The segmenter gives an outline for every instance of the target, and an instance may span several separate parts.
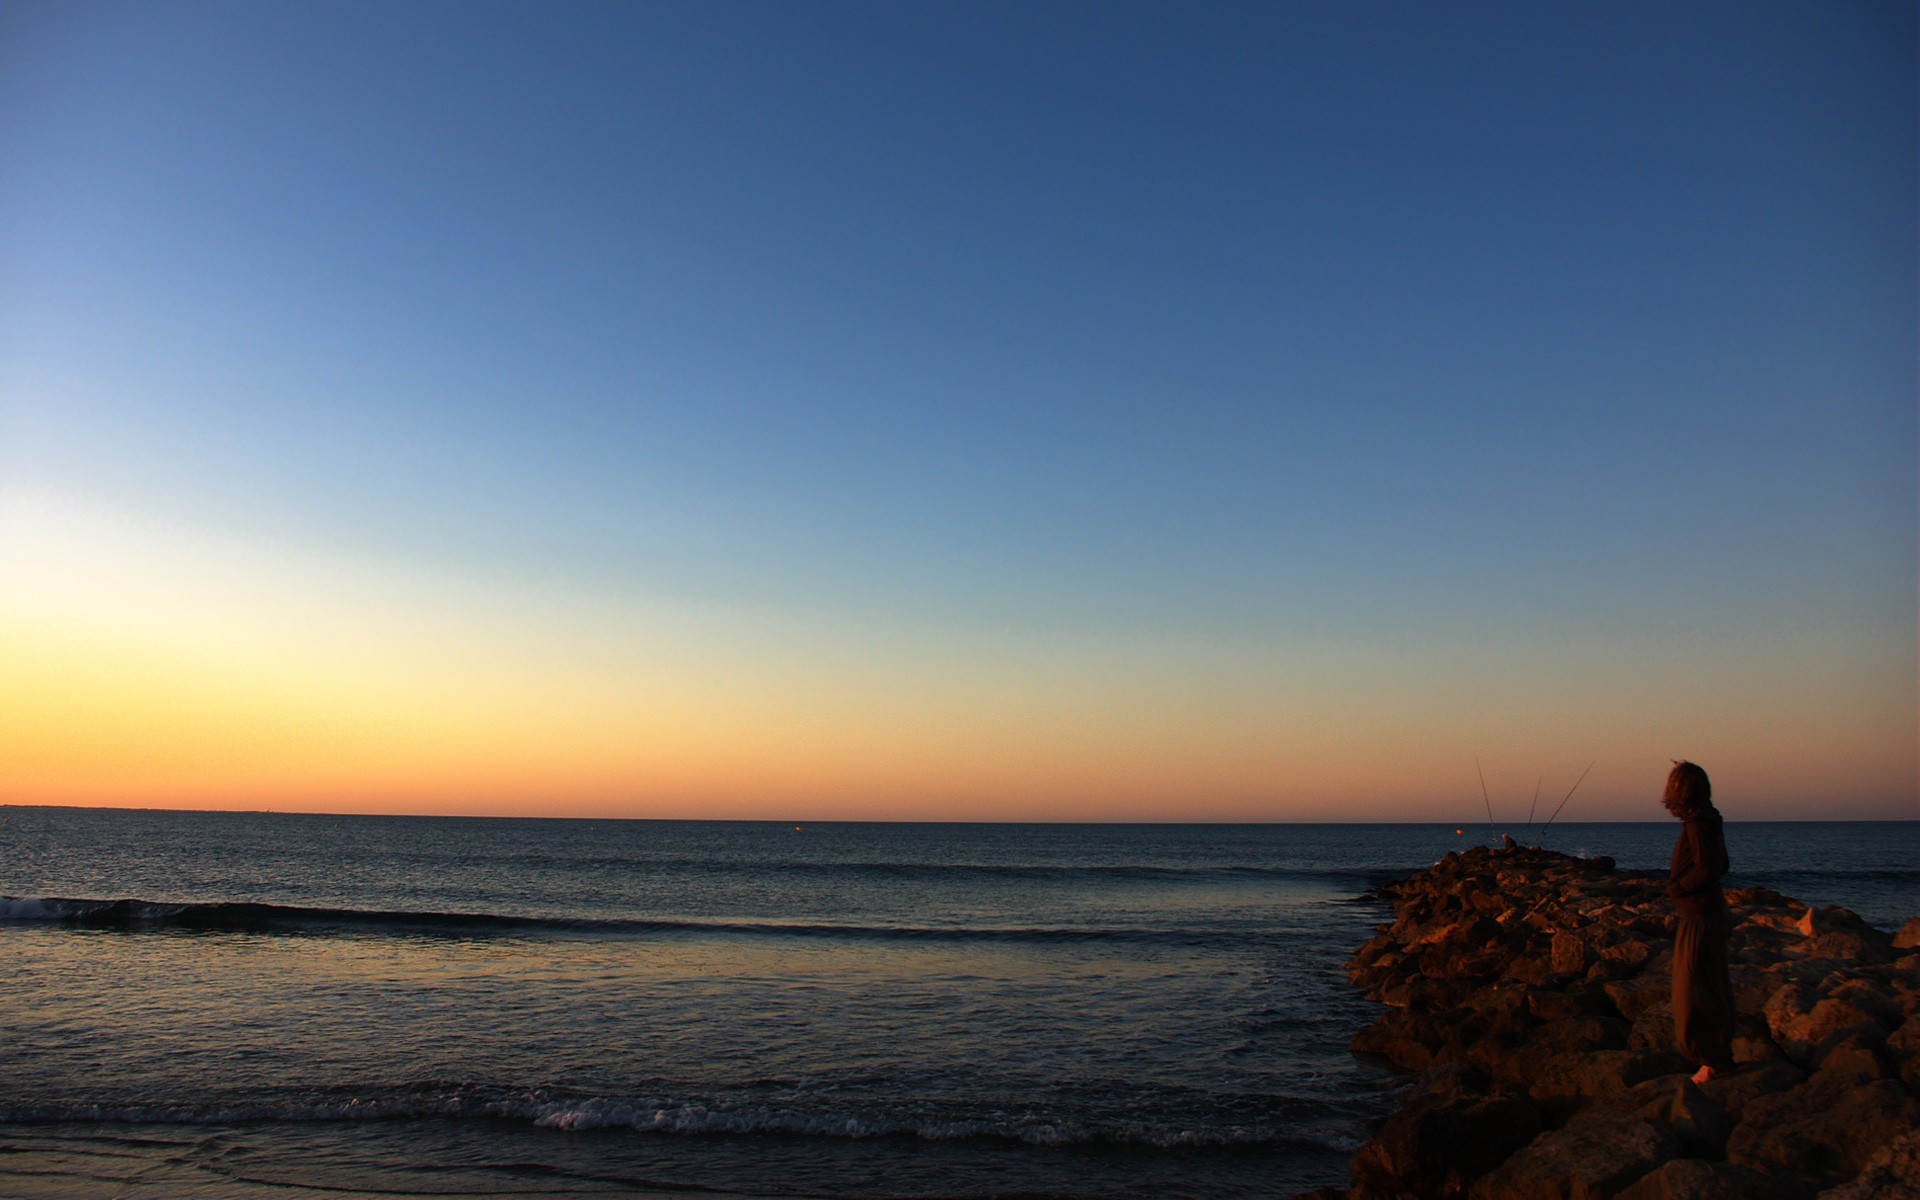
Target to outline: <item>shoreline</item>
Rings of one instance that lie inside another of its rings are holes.
[[[1735,1070],[1697,1086],[1689,1078],[1693,1066],[1671,1049],[1670,993],[1673,915],[1661,875],[1534,848],[1496,852],[1483,847],[1450,854],[1436,865],[1377,891],[1396,913],[1348,962],[1349,981],[1387,1010],[1351,1038],[1355,1055],[1384,1063],[1407,1076],[1403,1100],[1350,1162],[1351,1187],[1305,1193],[1299,1200],[1712,1200],[1721,1196],[1780,1200],[1864,1200],[1920,1187],[1920,916],[1890,935],[1839,907],[1816,909],[1764,888],[1727,888],[1735,925],[1729,952],[1736,1001]]]

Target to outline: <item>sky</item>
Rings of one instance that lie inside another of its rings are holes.
[[[566,816],[949,820],[1469,820],[1489,801],[1504,824],[1582,781],[1562,820],[1652,819],[1670,759],[1700,761],[1730,819],[1916,818],[1916,261],[1916,32],[1913,6],[1893,3],[1500,4],[42,3],[0,3],[0,802]]]

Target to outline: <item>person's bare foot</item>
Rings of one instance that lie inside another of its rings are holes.
[[[1711,1066],[1703,1065],[1691,1078],[1693,1083],[1697,1085],[1704,1085],[1713,1079],[1717,1074]]]

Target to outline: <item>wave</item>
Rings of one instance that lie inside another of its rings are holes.
[[[1883,883],[1912,886],[1920,884],[1920,868],[1836,868],[1832,869],[1792,867],[1769,870],[1741,872],[1739,876],[1742,881],[1750,879],[1760,881],[1760,886],[1773,886],[1777,883]]]
[[[1097,1145],[1175,1147],[1270,1146],[1352,1152],[1360,1143],[1338,1116],[1329,1122],[1262,1121],[1180,1124],[1113,1118],[1057,1119],[1045,1116],[881,1115],[760,1105],[730,1105],[658,1098],[571,1097],[563,1098],[402,1094],[389,1097],[219,1103],[167,1102],[111,1104],[16,1101],[0,1102],[0,1126],[75,1122],[121,1124],[221,1125],[248,1122],[303,1123],[469,1119],[514,1121],[561,1131],[625,1130],[658,1135],[800,1136],[839,1139],[906,1138],[939,1142],[982,1141],[1056,1147]]]
[[[30,898],[0,897],[0,925],[39,925],[139,933],[172,931],[295,935],[434,936],[457,938],[518,937],[603,937],[624,938],[741,936],[870,941],[1049,943],[1123,943],[1178,946],[1212,946],[1244,942],[1248,937],[1285,938],[1285,929],[1163,929],[1130,927],[875,925],[791,922],[547,917],[486,913],[366,910],[247,902],[166,903],[138,899]]]
[[[569,872],[596,871],[777,875],[933,882],[1195,882],[1248,881],[1334,883],[1363,881],[1368,873],[1358,868],[1216,864],[1181,866],[1113,863],[1099,864],[1040,864],[874,860],[839,861],[796,858],[621,855],[582,856],[523,853],[489,856],[484,860],[489,866],[525,869],[562,868]]]

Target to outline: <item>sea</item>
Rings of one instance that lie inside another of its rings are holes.
[[[539,1197],[1046,1198],[1280,1197],[1345,1182],[1347,1159],[1392,1102],[1395,1078],[1350,1056],[1347,1039],[1375,1010],[1346,985],[1342,964],[1390,913],[1373,889],[1489,837],[1489,829],[1433,825],[1092,825],[785,823],[446,818],[0,807],[0,1197],[95,1198]],[[1734,885],[1770,887],[1813,904],[1840,904],[1889,929],[1920,912],[1920,823],[1729,824]],[[1675,825],[1557,824],[1524,840],[1651,870],[1665,867]]]

